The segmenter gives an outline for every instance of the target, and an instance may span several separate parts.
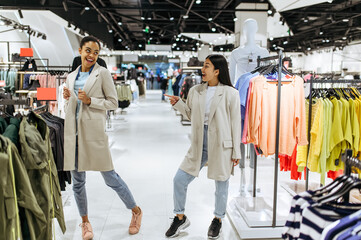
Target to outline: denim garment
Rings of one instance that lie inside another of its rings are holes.
[[[180,169],[179,168],[173,180],[174,186],[174,192],[173,196],[174,202],[174,214],[184,214],[185,208],[186,198],[188,185],[196,178]],[[225,217],[228,195],[229,179],[225,181],[215,181],[216,190],[215,193],[215,206],[214,215],[218,218],[223,218]],[[208,140],[208,126],[204,125],[203,151],[202,153],[201,170],[208,160],[208,152],[207,148]]]
[[[71,171],[72,175],[74,196],[77,204],[80,216],[84,216],[88,215],[87,200],[86,190],[85,186],[86,178],[86,172],[77,172],[78,166],[78,145],[76,145],[76,153],[75,170]],[[112,188],[118,195],[124,203],[128,209],[133,209],[136,205],[135,201],[127,185],[115,171],[111,170],[112,171],[101,172],[102,175],[107,186]]]

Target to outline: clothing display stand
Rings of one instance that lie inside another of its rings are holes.
[[[278,165],[279,145],[280,112],[282,77],[282,70],[283,66],[282,63],[283,53],[280,49],[278,55],[262,58],[258,58],[259,63],[274,60],[278,60],[278,88],[277,101],[276,136],[275,151],[274,172],[273,195],[273,206],[271,206],[269,198],[260,196],[256,196],[256,180],[257,162],[255,157],[253,196],[248,197],[238,196],[231,200],[227,208],[227,213],[236,230],[242,239],[252,239],[256,238],[261,239],[280,238],[282,233],[283,227],[289,213],[289,209],[283,208],[277,210],[277,205],[289,205],[288,199],[278,198]]]
[[[310,81],[310,88],[309,99],[309,103],[312,103],[312,94],[315,89],[317,89],[318,88],[314,88],[313,84],[317,83],[322,84],[361,84],[361,80],[346,79],[332,80],[315,80],[313,76],[311,76]],[[312,104],[309,104],[309,108],[308,125],[308,142],[310,143],[311,129],[312,109]],[[308,190],[309,188],[309,169],[307,168],[308,164],[308,157],[306,160],[306,174],[305,189]],[[310,145],[309,143],[308,146],[308,154],[309,152]]]

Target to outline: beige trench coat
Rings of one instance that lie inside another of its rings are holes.
[[[91,105],[81,103],[78,118],[78,171],[109,171],[114,169],[108,143],[108,137],[105,132],[106,120],[106,110],[116,110],[118,105],[116,90],[110,73],[106,68],[102,67],[96,63],[89,77],[86,82],[83,90],[91,100]],[[66,86],[71,91],[71,97],[65,101],[64,107],[65,115],[64,146],[64,171],[75,170],[76,133],[76,116],[77,98],[74,92],[74,83],[79,70],[79,67],[67,76]]]
[[[238,91],[231,87],[219,83],[216,90],[211,106],[210,110],[208,126],[208,178],[220,181],[224,181],[228,179],[233,171],[233,166],[232,159],[240,159],[241,118],[240,113],[240,100]],[[195,86],[190,89],[186,104],[181,99],[173,106],[191,121],[191,146],[180,167],[184,171],[196,177],[198,176],[200,169],[202,156],[204,123],[207,89],[208,84],[205,83]]]

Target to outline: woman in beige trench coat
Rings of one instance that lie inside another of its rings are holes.
[[[115,110],[118,104],[116,90],[110,72],[96,63],[100,49],[100,43],[96,38],[89,36],[83,38],[80,45],[79,52],[81,56],[82,64],[74,72],[70,73],[67,79],[63,95],[65,102],[64,108],[66,115],[65,119],[64,150],[65,155],[64,160],[64,170],[69,170],[72,174],[74,196],[83,222],[80,226],[82,227],[82,240],[92,239],[94,235],[93,231],[88,219],[87,199],[85,185],[86,171],[100,171],[106,184],[110,187],[115,190],[128,209],[132,209],[132,219],[129,228],[129,233],[134,234],[138,233],[141,225],[142,213],[141,209],[137,206],[131,193],[127,185],[114,170],[108,142],[108,138],[105,132],[106,114],[106,110]]]
[[[240,129],[240,105],[239,92],[231,85],[226,58],[221,55],[211,55],[206,58],[202,71],[202,79],[204,83],[195,86],[190,89],[186,104],[179,97],[166,95],[170,98],[170,103],[187,118],[191,121],[191,146],[174,178],[174,210],[175,216],[172,224],[166,233],[166,237],[174,237],[178,235],[180,231],[184,229],[190,225],[188,218],[184,215],[187,189],[188,185],[197,176],[204,165],[208,162],[208,178],[215,180],[216,184],[214,218],[208,230],[208,237],[214,239],[218,238],[221,231],[221,220],[225,215],[228,193],[228,187],[229,179],[234,167],[238,164],[240,157],[240,140],[241,136]]]

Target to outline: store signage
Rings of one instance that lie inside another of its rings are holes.
[[[33,49],[31,48],[20,48],[20,57],[33,57]]]
[[[56,101],[57,100],[56,93],[56,88],[37,88],[37,100],[52,100]]]
[[[145,50],[148,51],[171,51],[171,47],[173,46],[169,45],[163,45],[147,44],[149,45],[145,45]]]

